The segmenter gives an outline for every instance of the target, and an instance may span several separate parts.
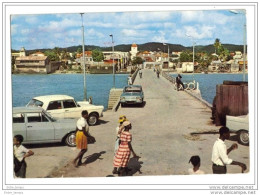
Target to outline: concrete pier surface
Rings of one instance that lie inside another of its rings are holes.
[[[129,167],[133,170],[129,173],[134,176],[140,176],[183,175],[188,174],[188,169],[193,166],[188,163],[191,155],[199,155],[201,159],[201,165],[200,169],[204,171],[208,174],[212,174],[212,170],[211,153],[214,142],[219,137],[218,132],[219,127],[215,126],[211,121],[211,109],[204,104],[184,91],[177,91],[173,89],[173,85],[169,81],[162,77],[158,78],[152,69],[143,69],[142,80],[137,76],[134,84],[139,84],[143,87],[145,103],[143,107],[129,106],[119,108],[117,112],[106,111],[99,125],[90,127],[90,132],[96,139],[96,143],[90,144],[87,152],[83,158],[84,164],[76,169],[71,163],[79,151],[75,148],[68,147],[59,144],[35,146],[30,145],[30,149],[34,151],[35,155],[27,159],[28,168],[27,169],[27,178],[48,177],[105,177],[112,174],[114,151],[114,147],[116,136],[116,128],[118,125],[118,119],[120,115],[126,115],[127,119],[132,122],[132,145],[136,154],[142,158],[138,159],[130,158]],[[231,152],[228,156],[232,159],[245,163],[248,168],[246,172],[250,170],[249,163],[249,147],[238,144],[238,149]],[[228,167],[228,173],[241,173],[241,167],[230,165]],[[226,141],[227,148],[234,143],[237,143],[235,135],[231,134],[231,139]]]

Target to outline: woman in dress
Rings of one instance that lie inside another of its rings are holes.
[[[129,131],[131,128],[131,124],[129,121],[125,121],[124,123],[123,121],[124,131],[121,133],[120,138],[120,144],[116,154],[114,158],[113,167],[114,165],[113,174],[117,174],[117,172],[120,177],[121,176],[126,172],[127,165],[130,159],[131,151],[132,153],[134,158],[136,158],[138,157],[133,150],[131,143],[132,140],[132,136],[130,132]],[[117,170],[117,168],[119,168],[118,171]]]
[[[76,157],[73,161],[74,166],[77,167],[81,165],[82,164],[82,160],[83,156],[87,151],[87,147],[88,143],[87,140],[87,136],[91,136],[89,134],[89,127],[87,121],[88,116],[88,112],[85,110],[81,112],[82,116],[77,122],[76,142],[76,144],[77,149],[80,149],[80,151]]]

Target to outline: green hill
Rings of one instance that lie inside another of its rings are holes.
[[[161,51],[167,53],[168,51],[168,46],[158,42],[151,42],[147,43],[141,44],[136,45],[138,46],[138,51]],[[206,46],[199,45],[195,46],[195,52],[201,52],[214,53],[215,51],[213,44],[211,45],[204,45]],[[179,52],[179,51],[190,50],[192,51],[192,46],[190,47],[185,47],[181,45],[177,44],[169,44],[169,51],[170,53],[174,51]],[[225,48],[229,50],[230,52],[239,51],[243,52],[243,45],[223,44],[224,48]],[[115,51],[129,52],[131,49],[131,45],[133,44],[123,44],[119,45],[115,45],[114,48]],[[111,51],[113,47],[102,47],[91,45],[85,45],[85,50],[91,50],[98,49],[102,51]],[[73,46],[65,48],[60,48],[60,50],[66,50],[69,52],[76,52],[76,51],[83,46],[79,45],[77,46]],[[32,53],[36,51],[40,51],[43,52],[50,49],[37,49],[33,50],[27,50],[28,53]]]

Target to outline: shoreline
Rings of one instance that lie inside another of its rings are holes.
[[[69,72],[65,72],[67,73],[61,72],[56,72],[47,74],[45,73],[10,73],[13,75],[50,75],[55,74],[53,75],[64,74],[82,74],[84,73],[79,73],[71,71]],[[243,74],[243,72],[220,72],[222,73],[214,72],[208,72],[207,74]],[[173,72],[169,72],[169,74],[180,74],[185,75],[200,74],[204,74],[206,73],[181,73]],[[105,74],[109,75],[110,74],[112,75],[113,73],[98,73],[96,74],[86,73],[86,75],[98,75]],[[129,72],[116,72],[118,73],[114,73],[116,74],[132,74]],[[248,72],[245,73],[248,74]],[[167,72],[166,70],[165,72]]]

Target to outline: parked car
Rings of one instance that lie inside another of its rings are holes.
[[[23,144],[45,143],[62,142],[69,146],[75,146],[75,135],[76,125],[77,119],[55,119],[46,112],[45,112],[43,108],[39,107],[13,107],[13,135],[21,134],[24,138]]]
[[[32,98],[27,105],[28,107],[31,106],[40,106],[52,116],[55,118],[79,118],[81,117],[81,113],[83,110],[87,110],[89,115],[88,122],[90,126],[95,125],[98,123],[99,118],[103,116],[103,114],[104,106],[99,106],[91,104],[88,103],[90,102],[79,101],[81,102],[76,102],[73,97],[66,95],[47,95],[43,96],[40,96]]]
[[[233,132],[237,133],[238,137],[238,142],[244,145],[249,145],[249,118],[248,113],[247,115],[237,116],[231,116],[227,115],[226,118],[226,126],[231,130],[229,131]]]
[[[136,104],[143,105],[144,98],[144,94],[141,85],[128,85],[124,87],[123,92],[120,97],[120,102],[122,107],[123,106],[127,104]]]

